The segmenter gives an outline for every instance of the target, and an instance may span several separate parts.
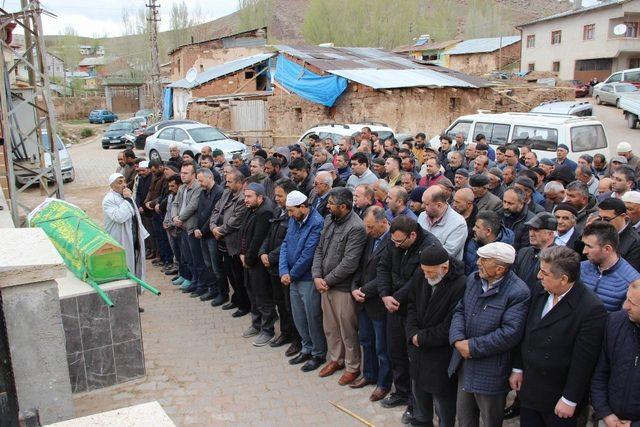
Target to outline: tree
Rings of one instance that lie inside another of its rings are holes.
[[[52,50],[64,61],[66,69],[73,70],[77,67],[81,59],[80,48],[80,39],[75,29],[68,24],[64,29],[58,42]]]
[[[264,27],[268,26],[271,21],[274,9],[272,0],[238,0],[238,11],[241,31]]]

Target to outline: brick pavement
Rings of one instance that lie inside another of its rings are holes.
[[[251,345],[251,339],[241,339],[241,333],[249,324],[249,318],[232,319],[230,313],[190,298],[178,290],[156,269],[150,266],[148,280],[162,291],[160,298],[145,292],[141,297],[141,305],[147,310],[141,316],[147,376],[142,379],[101,390],[75,396],[76,414],[81,416],[141,403],[157,400],[178,426],[257,425],[362,425],[329,404],[329,400],[339,403],[376,425],[400,425],[401,409],[384,409],[380,405],[369,402],[368,397],[373,390],[371,386],[359,391],[337,385],[338,374],[325,379],[319,378],[317,372],[305,373],[289,365],[283,354],[284,349],[256,348]],[[97,141],[72,148],[71,153],[76,170],[76,181],[65,185],[67,200],[80,206],[102,223],[101,200],[107,188],[106,178],[116,167],[117,150],[102,150]],[[28,192],[35,202],[39,196],[36,188]]]

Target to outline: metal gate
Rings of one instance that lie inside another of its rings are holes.
[[[236,131],[263,131],[266,127],[266,101],[260,100],[251,100],[249,101],[230,101],[231,121],[231,130]]]

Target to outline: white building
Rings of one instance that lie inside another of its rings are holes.
[[[46,59],[46,65],[47,73],[50,77],[54,77],[63,78],[64,70],[64,63],[62,59],[57,56],[47,52]]]
[[[586,82],[595,77],[602,81],[613,72],[625,69],[640,67],[640,0],[604,0],[592,6],[581,7],[581,0],[574,0],[575,9],[539,19],[519,26],[522,35],[521,52],[521,71],[542,71],[557,72],[559,77],[564,80],[578,79]],[[614,34],[614,28],[623,32],[619,35]]]

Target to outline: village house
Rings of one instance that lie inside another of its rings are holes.
[[[520,36],[502,36],[504,37],[483,38],[466,40],[459,43],[451,49],[446,50],[443,55],[449,59],[445,59],[447,66],[455,70],[466,73],[480,75],[489,73],[493,71],[517,68],[519,68],[517,63],[520,57]]]
[[[640,0],[606,0],[588,7],[581,7],[581,1],[575,0],[573,10],[545,17],[519,26],[522,38],[521,55],[521,71],[542,71],[555,72],[563,80],[580,80],[586,82],[595,77],[603,81],[613,72],[631,68],[640,68]]]
[[[267,28],[263,27],[238,33],[224,35],[204,41],[190,43],[172,49],[169,53],[171,61],[171,80],[175,81],[184,78],[189,69],[194,68],[200,73],[212,67],[240,58],[270,51],[266,48],[267,34]]]
[[[259,87],[256,78],[256,86],[238,88],[238,84],[251,79],[239,65],[199,86],[201,93],[193,93],[187,101],[186,117],[204,122],[242,136],[243,131],[257,138],[261,135],[278,145],[290,142],[307,129],[320,122],[355,123],[366,121],[382,121],[398,131],[411,133],[425,130],[432,134],[440,132],[456,117],[489,107],[495,101],[486,81],[438,66],[417,63],[405,57],[377,48],[344,48],[278,45],[278,59],[263,60],[260,64],[268,64],[273,86]],[[173,82],[174,91],[184,90],[182,82]],[[219,68],[204,72],[209,76],[221,73]],[[258,57],[250,61],[257,65]]]
[[[426,61],[431,64],[448,67],[448,62],[449,56],[444,54],[447,50],[452,48],[462,41],[458,39],[442,41],[439,42],[428,39],[424,36],[422,36],[412,45],[401,46],[395,49],[394,52],[402,55],[406,55],[414,59]]]
[[[64,75],[64,61],[57,56],[51,53],[47,52],[45,60],[46,64],[47,73],[50,77],[62,79]]]

